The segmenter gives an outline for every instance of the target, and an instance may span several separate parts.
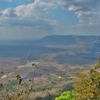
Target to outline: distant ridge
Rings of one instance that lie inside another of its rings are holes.
[[[15,46],[19,45],[17,46],[22,45],[29,45],[40,46],[55,45],[80,45],[78,44],[82,45],[81,44],[97,45],[95,44],[100,45],[100,36],[88,36],[74,35],[49,35],[51,36],[46,36],[41,39],[36,40],[32,39],[28,40],[22,40],[8,41],[2,41],[1,40],[0,45],[15,45],[13,46],[17,45]]]
[[[53,35],[49,36],[46,36],[43,38],[37,41],[38,44],[45,45],[72,45],[84,43],[87,44],[96,43],[100,42],[100,36],[86,36],[72,35]]]

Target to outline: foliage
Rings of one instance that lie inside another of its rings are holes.
[[[60,96],[55,98],[55,100],[75,100],[74,97],[74,92],[72,91],[73,92],[69,91],[65,91],[67,92],[63,92]]]
[[[99,57],[97,65],[93,68],[88,71],[88,72],[80,74],[75,80],[74,85],[73,84],[74,90],[72,91],[67,91],[63,92],[60,96],[55,98],[55,100],[100,100],[100,59]],[[30,100],[32,99],[31,96],[33,94],[34,78],[34,77],[27,82],[24,81],[22,77],[18,74],[17,76],[16,74],[16,81],[9,81],[9,84],[4,84],[0,83],[0,99],[5,100]],[[47,96],[46,100],[52,100],[51,96],[48,91],[48,98]],[[32,64],[32,65],[34,69],[34,74],[35,72],[35,64]],[[56,84],[54,81],[52,84]],[[36,99],[38,100],[42,97],[38,98]],[[44,90],[45,89],[41,90],[44,91]],[[62,74],[63,76],[63,73]]]
[[[84,73],[78,76],[75,80],[74,86],[75,96],[75,100],[99,100],[100,98],[100,70],[99,72],[100,66],[100,57],[98,60],[98,64],[92,69],[87,73]]]
[[[7,100],[30,100],[31,98],[30,97],[31,91],[32,93],[33,87],[34,79],[29,79],[28,82],[25,82],[23,78],[18,74],[16,76],[16,80],[12,81],[9,80],[7,84],[4,84],[0,83],[0,91],[1,89],[0,95],[0,99]],[[35,64],[32,64],[32,66],[35,66]]]
[[[2,98],[4,100],[30,100],[30,96],[29,98],[31,92],[33,88],[33,86],[31,83],[30,87],[22,78],[19,74],[17,75],[16,76],[17,87],[16,84],[15,85],[14,81],[11,81],[9,80],[8,84],[0,84],[1,91],[0,94],[0,98]],[[28,81],[31,82],[31,80]]]

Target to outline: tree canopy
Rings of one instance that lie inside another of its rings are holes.
[[[75,79],[74,88],[75,96],[75,100],[100,100],[100,70],[99,72],[100,68],[100,59],[99,57],[97,65],[92,69],[90,69],[88,73],[84,73],[80,75]]]
[[[63,92],[58,98],[57,96],[55,100],[75,100],[74,97],[74,92],[72,91],[73,92],[69,91],[65,91],[67,92]]]
[[[93,68],[88,71],[88,72],[80,74],[75,80],[73,87],[74,87],[73,92],[69,91],[63,92],[58,98],[57,96],[55,100],[100,100],[100,59],[99,57],[97,65]]]

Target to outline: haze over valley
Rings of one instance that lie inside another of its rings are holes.
[[[1,73],[0,77],[1,76],[0,82],[1,81],[5,83],[8,80],[15,79],[17,73],[18,74],[19,74],[26,80],[30,78],[34,77],[36,85],[36,86],[33,91],[38,91],[35,93],[42,91],[42,90],[44,87],[46,92],[48,90],[52,92],[54,88],[54,91],[59,91],[57,90],[63,91],[66,89],[70,89],[73,82],[73,80],[76,76],[82,72],[83,72],[94,66],[97,62],[97,60],[100,54],[100,36],[84,36],[70,35],[66,36],[60,35],[53,35],[51,36],[47,36],[39,40],[31,40],[11,41],[2,41],[2,43],[0,46],[0,71],[3,72],[3,76]],[[36,63],[35,73],[34,75],[34,70],[32,66],[32,63]],[[51,86],[49,87],[48,88],[48,83]],[[41,80],[41,86],[39,83]],[[64,85],[64,89],[63,87]]]
[[[6,97],[11,96],[9,100],[14,98],[20,100],[26,100],[26,97],[23,97],[25,99],[20,99],[23,95],[26,96],[28,92],[27,99],[30,95],[31,100],[60,100],[54,98],[60,95],[64,91],[72,90],[76,77],[81,73],[88,73],[92,67],[92,73],[94,66],[98,63],[98,59],[100,55],[100,0],[0,0],[0,100],[7,99]],[[21,90],[24,85],[24,94]],[[32,84],[30,83],[27,85],[28,82],[32,82]],[[21,88],[18,88],[20,84]],[[97,90],[96,88],[92,90]],[[18,93],[18,96],[15,94]],[[26,86],[26,91],[25,89]],[[99,95],[98,96],[100,99]]]

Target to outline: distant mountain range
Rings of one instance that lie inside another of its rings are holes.
[[[52,60],[55,60],[61,63],[67,63],[65,62],[74,63],[72,64],[77,63],[75,64],[81,63],[79,64],[93,62],[95,63],[100,55],[100,36],[87,36],[69,35],[68,36],[62,35],[52,35],[50,36],[45,36],[44,38],[37,40],[28,40],[12,41],[8,41],[0,42],[0,57],[6,58],[15,57],[13,58],[17,57],[26,60],[32,60],[37,59],[37,60],[43,57],[43,59],[45,58],[44,55],[50,55],[49,57],[51,57],[51,55],[55,54],[55,57],[52,58]]]
[[[100,43],[100,36],[83,36],[71,35],[65,36],[67,35],[50,35],[52,36],[47,36],[39,40],[35,41],[36,44],[45,45],[72,45],[84,43],[87,44],[91,44],[96,43],[94,44],[99,43]]]
[[[3,41],[0,42],[0,71],[4,73],[5,74],[0,73],[0,82],[7,82],[7,80],[11,80],[15,78],[16,74],[20,74],[23,79],[25,79],[25,81],[28,79],[34,78],[34,93],[41,93],[41,95],[40,96],[48,91],[50,91],[51,94],[56,93],[59,91],[63,91],[68,90],[72,88],[73,80],[79,73],[84,72],[93,67],[94,67],[94,64],[96,64],[99,56],[100,56],[100,36],[80,36],[70,35],[66,36],[62,35],[50,35],[52,36],[47,36],[41,39],[37,40],[31,40]],[[35,62],[40,62],[33,67],[30,65]],[[8,88],[10,86],[11,86],[9,82]],[[48,98],[44,99],[46,100]]]
[[[40,45],[38,46],[42,45],[40,46],[44,45],[42,46],[46,45],[44,46],[49,45],[74,45],[78,44],[76,45],[83,44],[100,44],[100,36],[86,36],[72,35],[49,35],[51,36],[46,36],[38,40],[31,40],[33,39],[29,40],[21,40],[7,41],[0,41],[0,45]]]

